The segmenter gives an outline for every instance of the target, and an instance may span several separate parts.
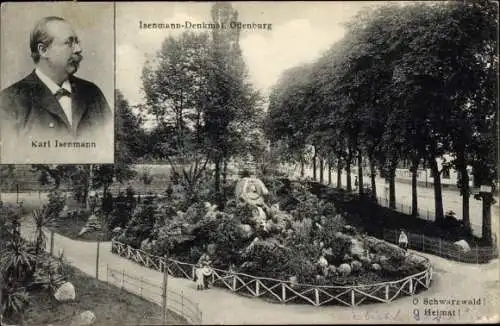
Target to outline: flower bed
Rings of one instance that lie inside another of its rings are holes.
[[[304,284],[270,278],[258,277],[242,273],[218,269],[214,269],[212,276],[212,282],[215,286],[226,288],[238,294],[264,298],[274,302],[288,303],[290,302],[311,304],[317,306],[329,304],[339,304],[349,306],[356,306],[363,303],[376,302],[388,303],[401,296],[410,295],[429,288],[432,280],[432,267],[426,257],[418,256],[425,261],[425,270],[398,280],[368,284],[339,286]],[[131,260],[141,265],[163,272],[167,268],[168,275],[194,280],[195,265],[168,258],[151,255],[143,251],[113,240],[111,249],[113,253]]]
[[[210,252],[212,267],[223,271],[228,270],[244,275],[279,280],[291,279],[298,283],[320,286],[353,286],[396,281],[427,270],[425,261],[407,253],[397,246],[370,236],[346,223],[346,219],[351,218],[338,211],[334,203],[321,200],[300,184],[292,184],[275,180],[254,180],[246,177],[234,187],[235,191],[221,209],[207,202],[177,205],[175,198],[183,198],[181,192],[177,189],[173,198],[152,198],[137,206],[130,221],[122,233],[115,237],[116,241],[155,256],[163,256],[168,254],[169,258],[194,265],[203,254]],[[245,193],[248,188],[253,189],[254,193]]]

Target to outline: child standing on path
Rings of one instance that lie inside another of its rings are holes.
[[[399,246],[406,251],[407,251],[408,242],[408,238],[406,234],[402,228],[401,230],[398,241]]]

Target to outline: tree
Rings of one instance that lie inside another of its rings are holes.
[[[246,71],[239,44],[239,29],[214,29],[211,34],[185,32],[177,38],[169,37],[163,43],[154,60],[146,64],[143,71],[143,82],[147,100],[147,112],[156,118],[157,125],[151,135],[160,139],[154,150],[159,158],[167,160],[171,166],[173,173],[182,184],[189,196],[195,196],[195,190],[206,170],[209,161],[213,162],[215,171],[214,189],[217,194],[220,190],[221,178],[225,179],[228,163],[231,157],[250,152],[256,154],[261,153],[266,143],[259,128],[262,123],[263,114],[260,96],[247,81]],[[216,3],[212,8],[212,20],[216,23],[228,24],[237,21],[237,13],[229,3]]]
[[[460,173],[459,185],[463,199],[463,217],[465,225],[469,224],[469,197],[468,166],[473,166],[475,177],[488,184],[496,178],[497,139],[496,98],[498,63],[497,44],[497,8],[493,3],[471,2],[420,3],[402,6],[398,5],[384,6],[377,9],[360,13],[347,27],[346,36],[334,45],[316,62],[306,69],[295,68],[297,81],[278,84],[271,94],[269,112],[273,141],[284,141],[291,145],[295,142],[299,150],[313,145],[316,153],[334,153],[338,163],[344,162],[348,178],[347,188],[351,189],[350,171],[353,157],[358,161],[358,177],[362,187],[362,162],[368,158],[371,172],[372,188],[375,188],[375,166],[390,183],[390,207],[395,207],[395,171],[401,161],[409,161],[412,174],[412,214],[417,216],[417,172],[421,164],[429,166],[433,174],[436,219],[438,223],[444,219],[440,176],[444,168],[454,166]]]
[[[116,108],[115,117],[115,143],[114,164],[93,165],[92,169],[91,182],[90,186],[94,189],[102,188],[105,195],[112,183],[116,181],[122,183],[134,177],[136,173],[131,167],[136,158],[134,154],[137,150],[136,148],[141,145],[142,136],[144,132],[141,127],[141,120],[132,111],[127,101],[119,90],[115,90],[115,95]],[[85,171],[90,177],[90,167],[86,167]]]
[[[434,179],[436,222],[440,222],[443,217],[442,199],[440,179],[441,172],[436,161],[448,152],[455,158],[448,164],[453,164],[459,170],[461,177],[460,187],[463,198],[463,219],[468,224],[468,203],[470,192],[468,184],[467,164],[472,161],[470,156],[475,156],[472,139],[478,134],[485,117],[493,117],[496,109],[489,105],[479,108],[475,101],[484,96],[485,92],[491,92],[494,81],[492,70],[495,70],[496,34],[496,7],[479,3],[443,3],[431,5],[415,5],[416,10],[408,19],[408,24],[421,27],[408,29],[409,48],[401,60],[401,66],[405,72],[404,89],[406,96],[406,103],[411,109],[411,116],[419,132],[420,148],[431,168]],[[493,84],[488,86],[482,82],[487,80]],[[478,101],[484,103],[484,98]],[[492,148],[497,148],[491,142]]]
[[[225,29],[213,29],[209,54],[208,82],[209,96],[206,103],[205,120],[204,128],[208,147],[210,148],[210,159],[214,164],[215,174],[214,189],[217,194],[220,190],[222,165],[227,165],[228,160],[246,147],[240,145],[247,140],[243,135],[249,131],[241,127],[245,125],[245,120],[252,121],[253,117],[259,117],[260,97],[247,80],[247,74],[239,43],[240,35],[240,29],[229,28]],[[223,24],[227,26],[238,21],[238,14],[229,2],[214,3],[211,12],[213,23]],[[249,126],[255,131],[255,123]]]
[[[53,189],[55,190],[59,189],[62,183],[69,180],[76,171],[76,166],[72,165],[55,165],[40,164],[36,165],[32,165],[32,170],[40,172],[40,176],[39,181],[42,185],[44,185],[52,181],[54,185],[53,184]]]
[[[21,324],[23,324],[24,318],[24,312],[29,303],[29,298],[25,289],[28,284],[33,281],[32,277],[36,268],[36,257],[28,251],[26,242],[22,239],[20,231],[20,214],[8,206],[0,205],[0,233],[2,233],[2,238],[0,242],[0,322],[4,316],[19,316]]]
[[[311,69],[312,65],[302,65],[290,69],[284,72],[272,90],[269,99],[269,105],[264,127],[267,136],[273,144],[273,148],[278,147],[278,141],[283,147],[281,158],[287,162],[298,162],[301,166],[301,175],[304,176],[304,168],[305,162],[310,153],[307,146],[310,128],[308,131],[305,124],[306,122],[305,110],[303,99],[306,95],[310,80]]]
[[[43,228],[46,227],[49,222],[53,220],[56,216],[50,212],[49,207],[45,205],[39,209],[32,211],[32,217],[36,227],[35,232],[35,255],[39,255],[41,251],[45,248],[46,242],[46,236]]]
[[[206,102],[210,96],[207,87],[208,52],[209,46],[209,35],[205,33],[197,34],[185,32],[178,39],[171,37],[166,39],[156,57],[156,61],[146,65],[143,72],[143,82],[147,100],[148,113],[155,117],[157,124],[151,135],[158,142],[154,149],[157,158],[165,159],[169,162],[173,174],[180,177],[179,179],[189,196],[195,196],[195,190],[205,171],[209,160],[204,127],[206,119]]]
[[[8,186],[6,187],[10,188],[9,182],[13,182],[11,181],[14,177],[15,167],[14,165],[0,165],[0,203],[1,201],[1,195],[3,188],[3,186]]]
[[[470,228],[469,207],[469,199],[471,192],[469,185],[469,175],[468,166],[474,166],[478,160],[484,167],[486,184],[491,184],[496,177],[496,167],[497,139],[496,135],[497,125],[496,113],[498,104],[496,91],[498,87],[498,58],[497,47],[498,7],[492,3],[484,2],[474,2],[457,4],[449,8],[450,14],[447,33],[452,37],[454,50],[450,49],[451,54],[461,51],[459,57],[450,56],[455,72],[448,82],[453,95],[453,100],[455,107],[449,118],[454,124],[450,131],[450,138],[454,155],[452,163],[459,173],[458,187],[461,191],[462,199],[462,218],[466,227]],[[490,151],[484,151],[485,146]]]

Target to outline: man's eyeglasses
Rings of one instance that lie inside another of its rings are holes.
[[[63,43],[74,50],[75,46],[80,45],[80,40],[78,38],[74,37],[70,37]]]

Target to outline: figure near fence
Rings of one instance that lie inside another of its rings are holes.
[[[398,241],[399,246],[404,250],[407,251],[408,247],[408,238],[406,234],[403,229],[401,229]]]
[[[212,276],[212,262],[209,253],[212,254],[214,250],[211,245],[207,245],[207,251],[199,258],[195,272],[195,276],[194,281],[196,282],[197,290],[208,289],[209,277]]]

